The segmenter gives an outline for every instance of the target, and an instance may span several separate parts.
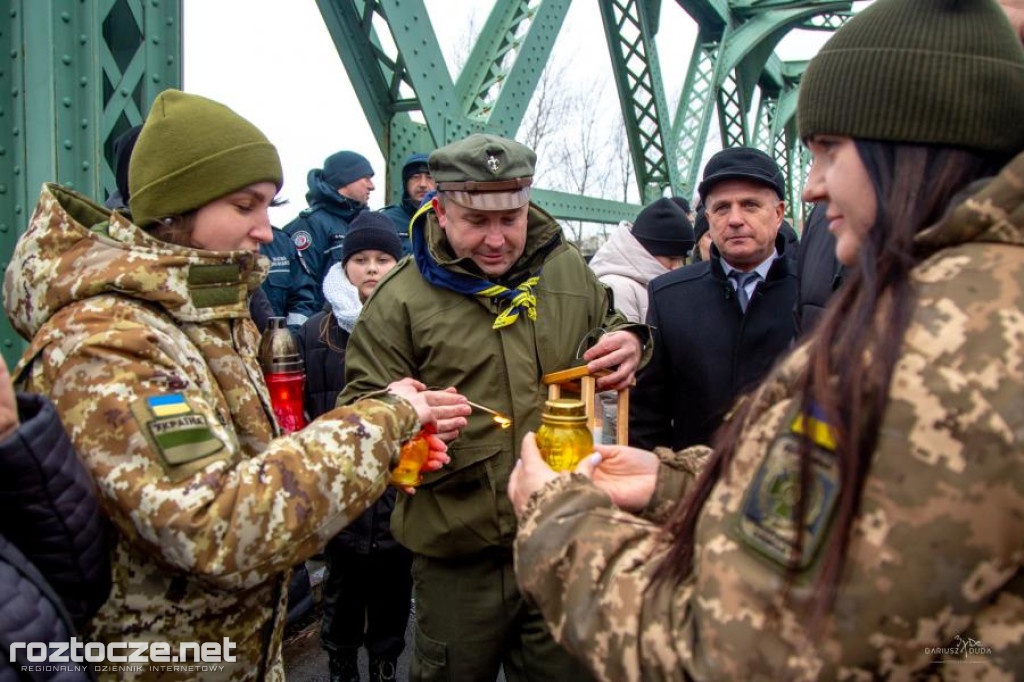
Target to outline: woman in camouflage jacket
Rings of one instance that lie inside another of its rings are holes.
[[[555,476],[528,443],[509,487],[521,519],[516,548],[517,575],[524,592],[538,603],[556,637],[604,680],[959,679],[1012,679],[1024,666],[1024,278],[1024,51],[997,6],[990,0],[879,0],[844,25],[809,66],[801,86],[797,122],[814,158],[803,199],[825,201],[839,259],[852,274],[810,339],[783,361],[759,388],[736,405],[714,449],[694,448],[678,453],[603,447],[578,476]]]
[[[312,555],[382,494],[402,442],[437,415],[411,384],[356,405],[329,412],[300,432],[283,436],[276,423],[256,356],[258,335],[247,313],[247,296],[264,279],[268,264],[257,248],[271,239],[268,209],[282,181],[277,151],[253,125],[219,103],[171,90],[157,96],[134,151],[130,171],[132,222],[59,185],[46,184],[26,234],[20,238],[5,280],[5,304],[12,323],[32,343],[15,371],[23,386],[52,399],[78,453],[96,482],[103,507],[118,531],[112,550],[113,586],[110,598],[84,631],[92,642],[140,642],[149,664],[102,667],[104,679],[283,680],[281,646],[289,568]],[[222,658],[212,665],[178,657],[181,642],[202,642]],[[435,468],[447,457],[438,451],[430,467]],[[446,393],[431,402],[456,401]],[[130,653],[119,645],[115,655]]]

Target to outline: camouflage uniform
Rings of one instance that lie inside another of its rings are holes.
[[[804,616],[821,556],[812,554],[789,588],[792,602],[785,600],[786,569],[778,554],[792,543],[792,502],[778,486],[793,480],[797,378],[806,360],[805,349],[796,350],[754,394],[755,403],[732,467],[713,490],[699,518],[694,573],[677,588],[653,586],[651,576],[667,549],[657,521],[664,520],[665,501],[679,499],[707,449],[694,447],[661,469],[650,521],[614,509],[607,496],[579,475],[559,478],[531,498],[523,515],[516,546],[517,575],[523,591],[539,604],[555,636],[604,680],[623,680],[1010,679],[1024,670],[1024,303],[1024,159],[1021,154],[997,178],[960,205],[947,223],[917,235],[917,246],[930,256],[913,271],[918,303],[895,370],[874,461],[866,482],[835,604],[822,632],[808,632]],[[829,532],[829,510],[838,478],[824,431],[816,433],[808,548],[821,547]]]
[[[372,400],[328,413],[298,434],[280,436],[256,359],[257,333],[246,312],[246,294],[266,276],[266,259],[247,252],[199,251],[156,241],[128,221],[57,185],[46,185],[28,230],[19,240],[4,283],[6,311],[19,332],[33,340],[16,371],[24,388],[46,394],[53,400],[79,454],[97,483],[104,507],[119,531],[113,551],[114,577],[111,597],[84,633],[93,641],[222,641],[226,636],[236,643],[237,662],[220,673],[161,673],[145,670],[134,678],[282,680],[281,645],[289,567],[309,557],[382,494],[398,444],[419,428],[415,412],[407,402]]]

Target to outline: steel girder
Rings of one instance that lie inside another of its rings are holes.
[[[316,0],[389,167],[387,196],[394,202],[401,196],[401,187],[390,178],[399,178],[402,161],[411,152],[424,152],[478,131],[512,137],[517,132],[532,94],[546,64],[571,0],[498,0],[457,82],[452,80],[422,0]],[[535,192],[537,202],[560,217],[607,222],[634,218],[638,208],[628,203],[602,200],[549,190]],[[378,31],[386,31],[393,47],[388,49]],[[424,121],[416,121],[409,112],[418,112]]]
[[[663,195],[665,191],[679,187],[675,148],[670,136],[671,127],[660,123],[669,121],[669,112],[654,40],[655,21],[649,16],[652,11],[650,4],[637,0],[599,0],[600,7],[630,148],[640,194],[645,204]]]
[[[671,117],[654,44],[661,0],[599,0],[638,186],[645,201],[668,192],[689,196],[694,188],[712,118],[717,114],[724,145],[755,144],[771,150],[799,146],[792,123],[798,77],[772,53],[783,36],[793,28],[832,30],[850,16],[851,0],[676,0],[699,24],[700,28],[681,97]],[[422,0],[317,0],[390,169],[387,177],[397,177],[406,154],[432,148],[476,131],[515,136],[567,12],[570,0],[497,0],[457,80],[453,83]],[[639,207],[619,202],[600,202],[590,198],[549,191],[536,194],[556,216],[602,222],[633,217]],[[753,130],[748,123],[755,89],[759,89],[762,104]],[[786,175],[800,178],[789,151],[784,155]],[[388,185],[389,198],[397,201],[402,188]]]
[[[759,0],[732,3],[727,7],[704,0],[678,0],[679,4],[701,24],[675,120],[683,193],[692,193],[701,165],[713,108],[717,108],[720,131],[724,147],[753,144],[774,153],[788,177],[800,175],[799,168],[791,163],[792,153],[778,154],[777,148],[794,149],[800,145],[792,125],[799,74],[785,68],[772,53],[787,32],[795,28],[829,30],[849,16],[850,3],[825,0]],[[753,91],[760,85],[760,104],[753,135],[748,127]],[[792,212],[798,205],[791,191],[789,204]],[[784,91],[786,106],[779,106]]]
[[[101,202],[116,188],[112,165],[112,142],[131,126],[140,124],[156,94],[169,87],[181,87],[181,6],[179,0],[3,0],[0,30],[0,53],[9,56],[0,71],[0,91],[6,94],[0,108],[0,252],[4,271],[18,235],[24,230],[43,181],[57,181]],[[9,363],[15,362],[24,344],[3,318],[0,322],[0,350]]]

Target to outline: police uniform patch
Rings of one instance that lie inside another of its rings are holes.
[[[299,230],[293,235],[292,239],[295,246],[299,251],[303,251],[309,248],[312,242],[311,236],[306,230]]]
[[[194,411],[186,396],[180,392],[142,398],[132,405],[132,409],[144,435],[152,448],[161,458],[164,465],[173,478],[189,475],[196,470],[205,466],[211,461],[222,457],[213,457],[225,450],[225,444],[212,430],[206,417]],[[194,465],[185,468],[181,469],[182,465]]]
[[[751,483],[744,495],[736,530],[742,541],[773,561],[785,567],[806,568],[812,563],[824,542],[837,499],[839,484],[832,429],[814,411],[808,418],[798,414],[789,416],[790,429],[772,442]],[[800,465],[799,452],[803,438],[810,440],[810,478],[806,494],[803,545],[799,556],[794,555],[798,529],[795,516],[800,496]]]

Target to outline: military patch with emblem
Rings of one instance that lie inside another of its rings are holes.
[[[744,495],[736,530],[742,541],[773,561],[785,567],[806,568],[813,562],[825,540],[839,490],[838,467],[832,430],[819,415],[813,413],[808,419],[799,414],[789,417],[790,430],[780,435],[772,442],[751,483]],[[797,533],[796,513],[800,494],[800,465],[799,452],[803,438],[810,439],[810,478],[806,493],[803,545],[799,557],[795,552]]]
[[[195,412],[185,395],[181,393],[173,393],[142,398],[132,405],[133,412],[141,427],[141,431],[154,451],[159,454],[168,470],[186,476],[210,462],[210,458],[225,450],[225,444],[212,430],[205,416]],[[191,466],[181,470],[182,465],[194,463],[201,465],[197,467]]]
[[[292,239],[295,246],[299,251],[303,251],[309,248],[312,242],[310,234],[304,230],[299,230],[293,235]]]
[[[500,162],[497,156],[488,152],[486,163],[488,168],[493,174],[497,174],[500,170]]]

